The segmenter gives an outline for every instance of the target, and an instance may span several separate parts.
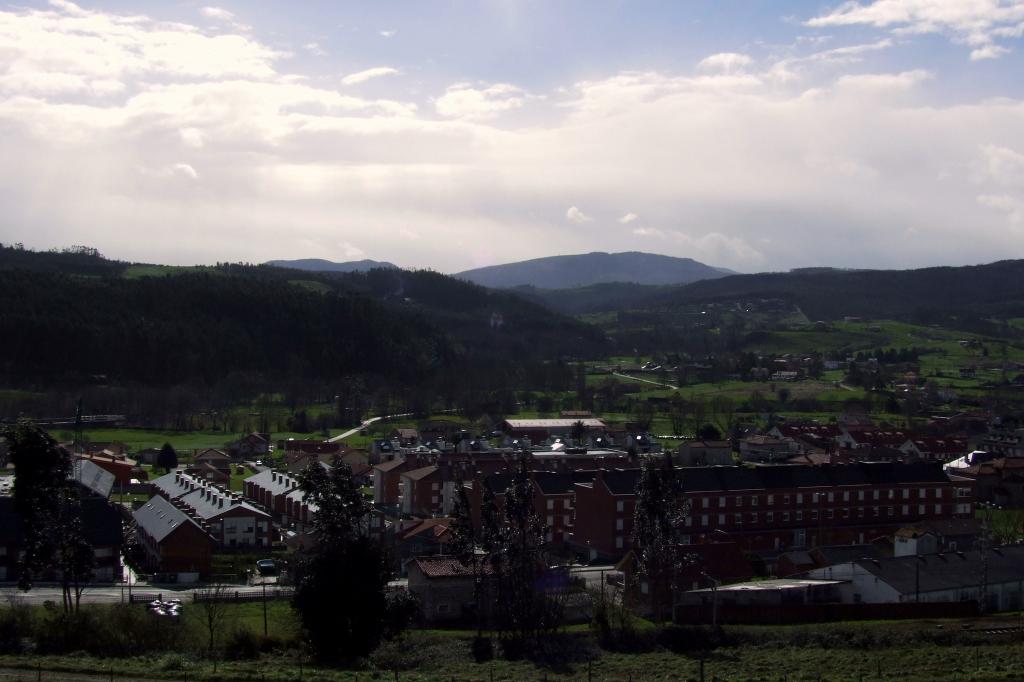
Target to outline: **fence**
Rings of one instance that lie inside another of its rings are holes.
[[[192,602],[215,601],[235,603],[259,602],[265,599],[269,601],[291,599],[294,595],[294,590],[269,590],[265,592],[261,589],[228,590],[216,591],[212,588],[208,589],[200,589],[192,591],[177,591],[162,592],[146,591],[142,592],[134,591],[129,597],[129,603],[147,603],[158,600],[175,598],[185,600],[190,598]]]

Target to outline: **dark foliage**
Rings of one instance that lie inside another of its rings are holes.
[[[178,463],[177,453],[173,447],[169,442],[165,442],[161,448],[157,458],[156,466],[163,468],[168,472],[177,467]]]
[[[429,271],[372,270],[366,273],[311,273],[263,266],[223,265],[208,270],[182,269],[161,277],[121,278],[125,265],[93,255],[74,255],[98,266],[94,272],[66,262],[68,256],[0,247],[0,379],[11,385],[81,384],[100,374],[113,383],[161,386],[185,384],[213,386],[247,376],[247,381],[332,381],[358,374],[407,386],[434,386],[442,393],[516,386],[544,376],[548,362],[564,356],[590,356],[605,351],[605,338],[595,329],[507,293],[496,292]]]
[[[324,662],[344,662],[367,656],[386,635],[395,636],[409,620],[405,617],[408,604],[394,604],[391,612],[384,591],[390,576],[389,563],[380,543],[362,533],[368,508],[347,464],[337,459],[329,472],[314,462],[300,475],[300,487],[309,502],[319,508],[313,525],[317,543],[311,555],[298,562],[294,603],[315,656]]]

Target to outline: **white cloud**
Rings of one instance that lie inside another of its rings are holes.
[[[1001,37],[1020,37],[1024,27],[1024,3],[1019,0],[875,0],[864,4],[854,1],[845,2],[830,12],[808,20],[805,24],[812,27],[824,27],[864,25],[891,30],[895,34],[924,34],[937,33],[947,35],[957,42],[973,47],[971,59],[994,58],[1005,52],[1005,48],[993,45],[995,39]]]
[[[194,180],[198,179],[199,176],[195,169],[189,164],[185,163],[177,163],[170,167],[170,171],[174,174]]]
[[[582,224],[592,222],[594,219],[587,215],[581,210],[575,206],[571,206],[566,212],[566,219],[575,224]]]
[[[473,119],[489,119],[508,111],[522,108],[527,96],[523,90],[511,84],[501,83],[483,87],[476,87],[467,83],[457,83],[448,87],[445,94],[435,100],[435,108],[438,114],[447,117]]]
[[[346,75],[341,81],[344,85],[348,86],[362,83],[372,79],[399,74],[398,70],[391,67],[374,67],[365,70]]]
[[[972,50],[969,58],[973,61],[977,61],[991,59],[996,59],[1003,55],[1007,54],[1012,50],[998,45],[990,44]]]
[[[230,22],[235,19],[235,15],[231,12],[225,9],[213,6],[207,6],[200,8],[200,14],[205,17],[221,21]]]
[[[719,53],[711,55],[701,60],[698,65],[698,69],[702,71],[713,72],[735,73],[744,71],[747,67],[753,64],[753,59],[749,56],[745,54],[728,52],[730,53]]]
[[[388,29],[389,30],[381,30],[378,32],[380,36],[387,39],[391,38],[396,35],[397,31]]]
[[[312,54],[316,56],[326,56],[328,53],[319,43],[315,42],[310,42],[303,45],[303,49]]]
[[[458,83],[419,102],[367,98],[284,71],[282,53],[230,26],[207,29],[60,5],[41,10],[0,10],[0,122],[8,164],[0,164],[0,193],[20,200],[0,203],[4,239],[42,248],[85,242],[121,258],[189,263],[349,253],[449,271],[506,260],[597,250],[650,249],[743,270],[817,264],[894,267],[1024,256],[1024,101],[1016,99],[932,99],[926,70],[848,74],[841,66],[861,53],[886,49],[886,40],[837,48],[790,67],[796,77],[782,81],[750,64],[747,73],[633,71],[604,74],[530,94],[516,84]],[[805,81],[814,64],[831,65]]]

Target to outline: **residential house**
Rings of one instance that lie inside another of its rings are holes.
[[[120,558],[123,543],[121,515],[117,509],[101,496],[88,495],[82,499],[82,528],[87,540],[92,547],[94,559],[93,582],[117,582],[123,579]],[[13,582],[19,580],[19,559],[25,548],[25,539],[21,516],[16,509],[11,490],[7,489],[0,497],[0,582]],[[49,573],[36,577],[39,579],[52,580],[59,576]]]
[[[948,462],[963,456],[970,452],[970,448],[966,439],[951,437],[916,436],[908,439],[898,449],[910,456],[920,459]]]
[[[74,458],[91,462],[97,466],[113,474],[115,479],[115,487],[120,490],[126,489],[131,484],[132,478],[137,478],[136,473],[138,466],[135,460],[113,454],[90,453],[88,454],[75,454]]]
[[[231,459],[229,455],[220,450],[211,448],[198,452],[194,458],[194,464],[187,469],[194,470],[203,477],[211,480],[216,479],[219,484],[222,480],[226,481],[230,480],[231,470]],[[211,470],[217,472],[216,474],[211,473]]]
[[[178,580],[193,581],[210,573],[215,542],[206,530],[186,513],[158,494],[133,512],[136,539],[145,552],[145,563],[148,570],[164,574],[180,574]]]
[[[403,459],[394,459],[377,464],[373,469],[374,505],[380,505],[393,506],[397,508],[401,492],[401,475],[410,469],[410,463]]]
[[[740,459],[745,462],[782,462],[792,456],[798,449],[792,440],[785,440],[765,435],[752,435],[740,441],[739,447]]]
[[[606,470],[597,470],[592,480],[574,483],[575,509],[584,511],[576,514],[569,543],[577,551],[583,552],[588,560],[622,557],[631,547],[633,516],[636,499],[636,488],[640,473],[640,469],[626,469]]]
[[[400,512],[405,515],[429,517],[441,513],[443,503],[441,489],[443,481],[443,476],[439,467],[431,465],[405,471],[400,474]]]
[[[975,498],[981,502],[1017,508],[1024,506],[1024,458],[1014,457],[1002,457],[997,459],[985,461],[963,468],[955,468],[955,475],[973,481]]]
[[[400,447],[414,447],[418,445],[420,440],[419,432],[413,428],[396,428],[391,433],[389,438],[393,441],[397,441]]]
[[[229,549],[247,547],[254,548],[269,547],[272,543],[273,535],[272,518],[268,513],[244,501],[238,495],[211,485],[206,485],[176,499],[175,504],[194,518],[203,521],[218,547]]]
[[[298,480],[292,475],[268,469],[247,478],[243,482],[243,494],[246,499],[258,505],[275,517],[280,517],[286,513],[286,495],[299,487]]]
[[[905,432],[898,430],[869,430],[851,429],[844,427],[835,439],[838,447],[857,450],[884,447],[897,449],[906,443],[908,437]]]
[[[594,418],[583,418],[579,419],[507,419],[502,424],[502,430],[511,437],[525,437],[536,443],[544,442],[552,437],[559,436],[565,438],[570,437],[580,423],[585,431],[584,437],[600,435],[607,431],[607,426],[602,420]]]
[[[480,559],[475,571],[472,564],[464,565],[456,557],[448,556],[416,557],[406,562],[405,569],[408,576],[408,590],[419,601],[421,617],[427,624],[461,622],[466,622],[475,618],[477,598],[476,585],[476,574],[484,577],[483,587],[484,593],[480,599],[480,604],[491,604],[493,585],[491,581],[493,570],[489,562]]]
[[[229,447],[229,453],[233,458],[247,460],[253,460],[265,457],[272,451],[270,434],[253,432],[240,438],[232,443]]]

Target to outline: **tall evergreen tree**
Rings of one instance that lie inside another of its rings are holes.
[[[161,448],[157,458],[157,466],[165,469],[167,473],[178,467],[178,459],[176,451],[169,442],[165,442]]]
[[[672,466],[670,454],[666,453],[662,458],[650,457],[644,461],[637,489],[637,501],[634,509],[633,546],[641,577],[647,580],[652,607],[657,621],[661,622],[664,617],[665,605],[670,606],[678,570],[682,567],[684,560],[679,543],[679,529],[687,510],[680,509],[677,496],[679,482],[676,469]]]
[[[300,476],[300,487],[309,503],[317,507],[313,523],[316,546],[309,555],[299,562],[294,603],[314,654],[322,661],[348,661],[366,655],[377,646],[385,632],[388,604],[384,592],[391,573],[383,549],[378,541],[367,536],[365,525],[369,509],[348,465],[336,458],[330,472],[314,460]]]
[[[61,583],[65,611],[77,611],[85,584],[91,579],[94,565],[94,553],[85,533],[79,487],[71,478],[72,464],[70,453],[58,444],[45,432],[25,419],[4,431],[16,473],[14,488],[15,507],[21,518],[24,537],[24,553],[19,562],[19,587],[25,590],[31,589],[35,576],[50,572],[57,574]]]

